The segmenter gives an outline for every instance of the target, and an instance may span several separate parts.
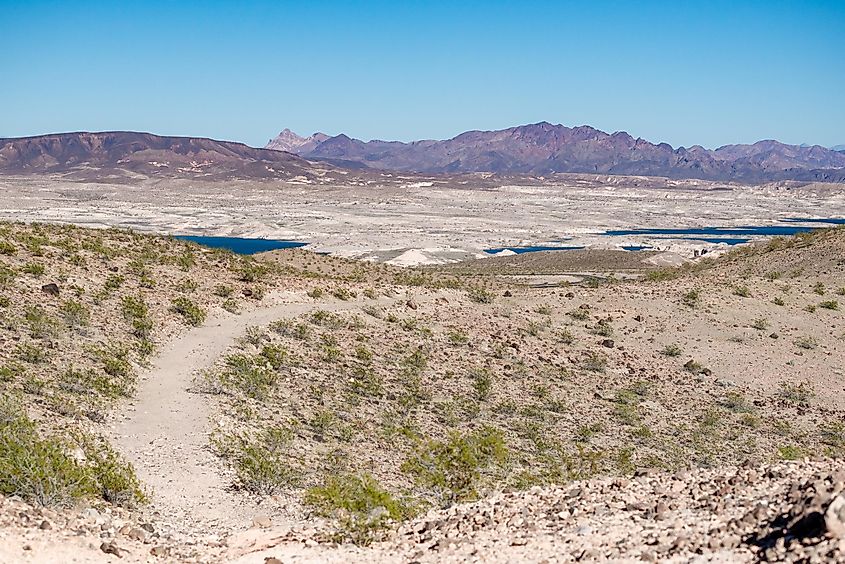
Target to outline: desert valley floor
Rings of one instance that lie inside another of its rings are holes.
[[[845,184],[781,182],[757,186],[703,181],[596,175],[560,175],[554,179],[523,178],[501,179],[484,174],[444,177],[396,176],[383,173],[380,178],[344,183],[337,177],[323,178],[321,182],[217,181],[142,178],[117,184],[71,181],[47,177],[0,177],[0,218],[12,220],[64,222],[93,227],[115,226],[159,234],[218,235],[304,241],[311,250],[353,257],[395,261],[400,266],[472,258],[484,249],[508,246],[556,245],[616,248],[625,245],[647,245],[692,257],[693,249],[725,247],[704,242],[639,235],[609,237],[602,235],[606,230],[642,228],[720,227],[773,224],[792,218],[845,218]]]

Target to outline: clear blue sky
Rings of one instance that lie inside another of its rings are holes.
[[[635,136],[687,146],[697,143],[710,147],[765,138],[830,145],[845,143],[845,1],[622,1],[584,0],[580,2],[353,2],[301,0],[295,2],[79,1],[0,0],[0,136],[20,136],[62,131],[125,129],[236,140],[260,147],[285,126],[305,135],[318,130],[331,134],[343,132],[364,139],[446,138],[468,129],[494,129],[544,120],[569,125],[589,124],[608,131],[626,130]]]

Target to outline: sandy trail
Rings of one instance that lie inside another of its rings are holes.
[[[251,326],[264,325],[280,319],[289,318],[320,309],[334,311],[353,310],[365,303],[321,303],[283,302],[236,315],[219,316],[174,338],[162,346],[152,365],[142,376],[138,390],[130,406],[121,411],[123,418],[114,423],[112,443],[133,465],[143,484],[151,490],[152,498],[149,510],[159,519],[189,529],[209,533],[249,527],[253,517],[260,513],[267,514],[253,500],[230,490],[225,470],[217,457],[208,448],[212,399],[205,395],[189,392],[196,371],[210,368],[229,346]]]

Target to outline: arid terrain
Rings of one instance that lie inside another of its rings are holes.
[[[551,179],[468,176],[441,177],[383,176],[346,182],[336,175],[317,184],[306,181],[269,181],[237,180],[214,182],[204,180],[140,178],[130,185],[71,180],[58,176],[0,176],[0,219],[55,222],[97,227],[120,227],[155,233],[256,237],[307,242],[314,251],[378,261],[388,261],[403,266],[449,262],[482,256],[483,249],[529,245],[574,246],[617,249],[629,245],[649,246],[692,259],[695,249],[725,250],[728,245],[685,238],[643,234],[606,237],[603,232],[614,229],[716,227],[783,224],[788,218],[842,218],[845,214],[845,185],[780,183],[757,186],[689,180],[677,181],[655,178],[594,175],[564,175]]]
[[[739,247],[729,253],[672,267],[589,254],[561,266],[559,252],[532,254],[532,271],[589,270],[576,284],[528,285],[469,263],[423,268],[400,268],[289,249],[248,258],[136,232],[8,222],[2,226],[0,363],[3,385],[0,554],[6,561],[324,561],[757,560],[837,561],[843,558],[845,418],[845,317],[845,231],[836,228]],[[637,275],[626,280],[604,274],[623,271]],[[518,257],[477,260],[482,266]]]

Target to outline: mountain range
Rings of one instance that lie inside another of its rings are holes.
[[[337,176],[325,174],[332,171],[348,174],[353,170],[357,178],[385,178],[383,171],[431,174],[495,173],[501,175],[546,176],[557,173],[591,173],[752,182],[783,180],[845,182],[845,152],[814,146],[789,145],[769,140],[747,145],[727,145],[711,151],[700,146],[676,149],[665,143],[655,144],[622,132],[609,134],[588,126],[570,128],[544,122],[496,131],[468,131],[451,139],[404,142],[375,140],[366,142],[344,135],[330,136],[320,132],[305,138],[285,129],[264,148],[253,148],[241,143],[193,137],[177,137],[127,131],[62,133],[20,138],[0,138],[0,174],[61,174],[73,179],[121,182],[149,178],[182,178],[212,180],[245,179],[304,179],[332,182]]]
[[[204,138],[159,136],[147,133],[115,131],[94,133],[84,132],[64,133],[22,138],[0,138],[0,172],[15,174],[46,173],[68,174],[77,179],[103,179],[116,180],[141,175],[152,177],[182,177],[215,180],[234,178],[291,178],[297,176],[312,177],[317,169],[328,168],[324,163],[316,164],[290,153],[250,147],[240,143],[213,140]]]
[[[570,127],[542,122],[494,131],[469,131],[447,140],[426,140],[407,142],[373,140],[365,142],[343,134],[331,136],[321,133],[302,138],[286,128],[265,147],[290,152],[311,160],[325,160],[336,164],[357,163],[381,170],[430,173],[466,173],[481,172],[542,175],[557,173],[595,173],[747,181],[792,180],[845,181],[845,153],[818,146],[798,146],[767,140],[748,145],[727,145],[711,151],[700,146],[674,148],[667,143],[653,143],[624,132],[607,133],[589,126]]]

